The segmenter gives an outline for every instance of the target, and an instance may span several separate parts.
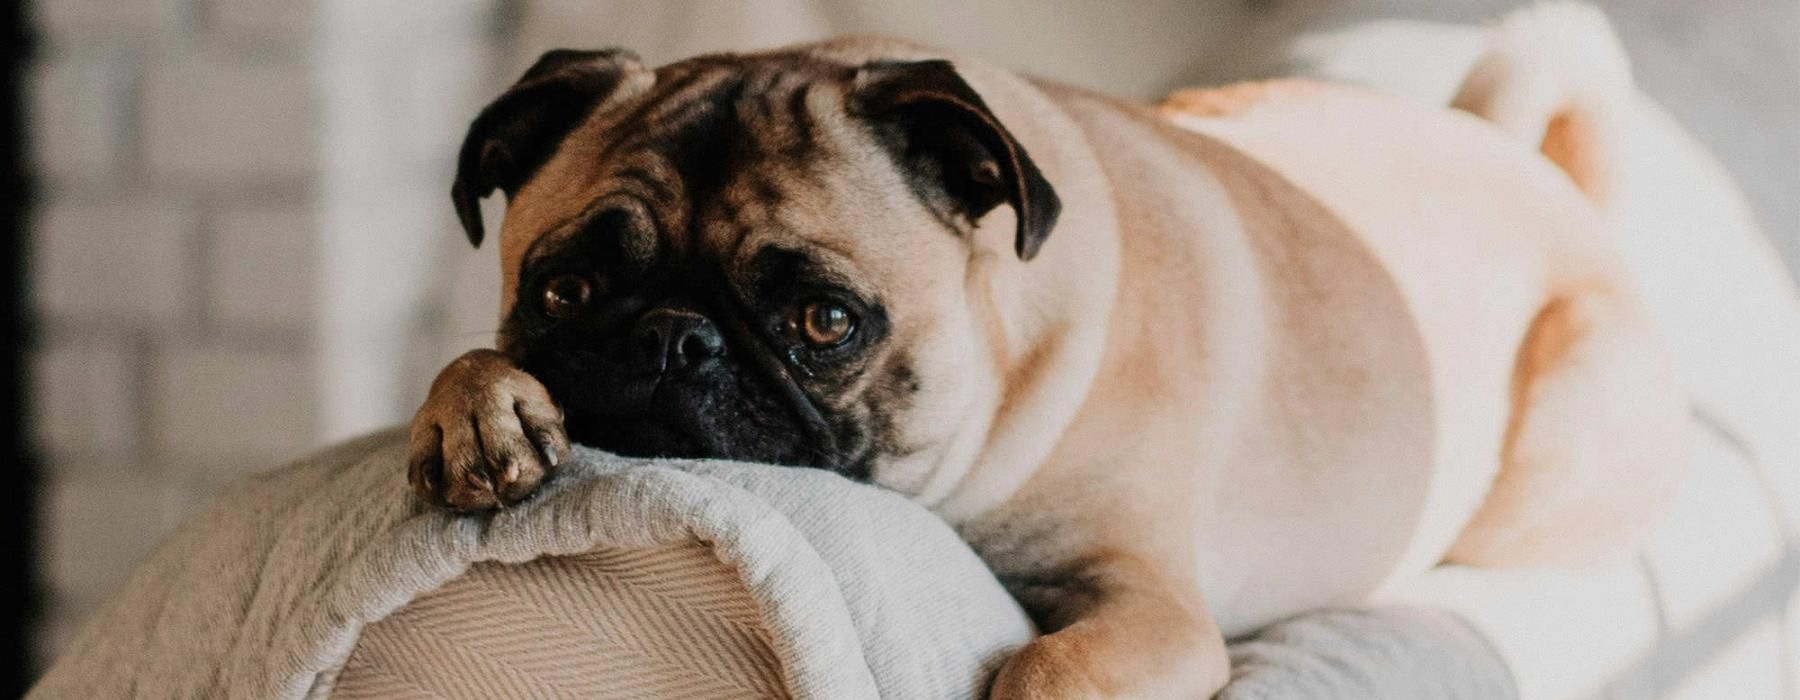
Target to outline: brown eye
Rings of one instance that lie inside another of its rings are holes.
[[[551,279],[544,287],[543,302],[545,312],[550,316],[556,318],[567,318],[574,315],[586,306],[590,299],[591,287],[587,280],[578,275],[566,274]]]
[[[827,302],[813,302],[801,307],[797,316],[792,322],[799,337],[809,344],[816,347],[827,347],[839,345],[847,340],[855,330],[855,319],[849,310],[839,305]]]

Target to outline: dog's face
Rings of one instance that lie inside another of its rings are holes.
[[[463,149],[453,198],[473,242],[483,237],[476,200],[498,188],[510,197],[501,250],[509,295],[499,346],[544,384],[563,407],[573,440],[628,455],[727,458],[828,468],[856,478],[879,479],[883,466],[940,451],[972,415],[971,392],[999,381],[984,327],[994,322],[983,300],[966,289],[975,222],[1004,203],[1016,213],[1015,254],[1028,260],[1045,240],[1058,211],[1057,197],[1025,152],[948,62],[847,65],[801,53],[702,57],[648,71],[626,52],[550,52],[475,121]]]

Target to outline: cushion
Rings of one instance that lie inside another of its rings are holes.
[[[457,515],[418,504],[404,482],[405,436],[392,431],[352,442],[228,489],[164,542],[88,622],[33,691],[34,697],[309,697],[326,695],[344,678],[350,696],[416,695],[461,688],[443,697],[524,697],[546,686],[562,696],[633,696],[633,686],[683,695],[784,696],[799,698],[978,696],[998,664],[1033,635],[1031,624],[982,564],[941,520],[897,495],[819,471],[725,462],[645,462],[578,448],[556,478],[526,504],[489,515]]]

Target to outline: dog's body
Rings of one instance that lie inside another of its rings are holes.
[[[1593,115],[1554,101],[1530,118],[1508,110],[1519,79],[1471,80],[1466,107],[1491,117],[1548,124],[1550,161],[1473,116],[1412,108],[1344,88],[1280,82],[1177,96],[1160,113],[958,59],[955,70],[979,99],[935,74],[887,88],[865,68],[844,84],[845,119],[816,113],[827,98],[798,91],[836,153],[880,153],[884,140],[847,127],[897,95],[954,94],[953,115],[909,111],[899,130],[939,117],[973,136],[945,144],[903,131],[894,157],[903,172],[922,148],[931,161],[910,179],[881,176],[895,166],[841,165],[828,183],[754,198],[775,209],[788,235],[847,258],[866,298],[850,305],[874,338],[848,379],[804,363],[764,371],[795,387],[833,448],[865,446],[825,465],[911,495],[955,523],[1048,632],[1005,666],[993,692],[1001,697],[1188,696],[1217,689],[1227,677],[1222,639],[1301,611],[1363,599],[1386,582],[1448,559],[1483,565],[1573,562],[1619,550],[1646,521],[1671,479],[1685,414],[1680,397],[1613,261],[1593,199],[1605,197],[1598,142],[1573,125]],[[505,354],[477,352],[445,372],[415,424],[415,481],[428,498],[477,509],[523,497],[554,464],[562,424],[536,375],[560,404],[591,413],[559,362],[534,345],[553,335],[519,318],[542,279],[543,240],[565,239],[617,177],[606,110],[656,103],[655,85],[685,77],[624,70],[598,108],[521,178],[495,184],[512,195],[501,243],[507,280]],[[940,57],[916,46],[857,38],[789,50],[832,66],[885,66]],[[771,424],[754,441],[727,436],[705,450],[616,442],[626,451],[781,460],[804,429]],[[746,367],[755,333],[729,331],[658,358],[648,406],[671,380],[667,364],[721,343]],[[922,232],[918,207],[892,197],[943,177],[943,192],[921,195],[928,211],[967,214],[968,227]],[[700,231],[686,246],[706,246],[705,205],[647,217],[660,230]],[[1064,203],[1053,241],[1043,241],[1046,199]],[[784,238],[750,231],[729,240],[733,251]],[[756,219],[740,201],[721,220]],[[616,425],[600,412],[569,426]],[[597,427],[579,440],[623,441]],[[756,187],[725,184],[719,201]],[[780,406],[750,395],[733,406]]]

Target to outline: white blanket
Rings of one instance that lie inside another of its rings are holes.
[[[703,543],[741,581],[776,669],[753,669],[740,685],[699,686],[694,678],[685,696],[782,695],[797,698],[979,698],[998,663],[1033,635],[1031,624],[975,556],[941,520],[898,496],[814,470],[714,462],[645,462],[582,449],[538,498],[493,516],[457,516],[417,505],[403,482],[404,439],[392,431],[353,442],[231,488],[170,537],[96,614],[30,696],[36,698],[298,698],[327,696],[370,625],[465,576],[477,562],[514,563],[595,552],[652,552],[680,544]],[[1302,618],[1233,648],[1244,677],[1234,696],[1509,698],[1513,695],[1506,668],[1472,629],[1446,613],[1398,608]],[[359,675],[359,696],[526,697],[534,684],[564,696],[631,696],[645,674],[640,662],[623,656],[580,663],[539,648],[558,635],[513,629],[519,657],[537,659],[543,682],[472,677],[477,671],[452,669],[431,694],[430,683],[376,684]],[[726,666],[758,663],[725,641],[657,631],[684,623],[678,610],[616,602],[609,609],[555,609],[554,615],[632,622],[633,634],[665,634],[651,643]],[[445,651],[401,646],[379,663],[446,669]],[[524,612],[553,610],[553,602],[524,601]],[[778,678],[778,690],[755,685],[757,677]],[[452,597],[433,605],[472,607]],[[517,619],[484,623],[517,628]]]
[[[366,625],[464,573],[476,561],[520,562],[546,556],[699,541],[738,572],[767,628],[787,691],[795,698],[896,697],[960,697],[979,687],[1007,652],[1031,638],[1031,625],[976,558],[941,521],[900,497],[817,471],[716,462],[646,464],[583,450],[537,499],[492,517],[454,515],[417,506],[403,483],[404,439],[392,432],[349,443],[301,464],[237,485],[170,537],[99,611],[32,693],[33,697],[80,698],[151,697],[297,698],[323,694]]]

